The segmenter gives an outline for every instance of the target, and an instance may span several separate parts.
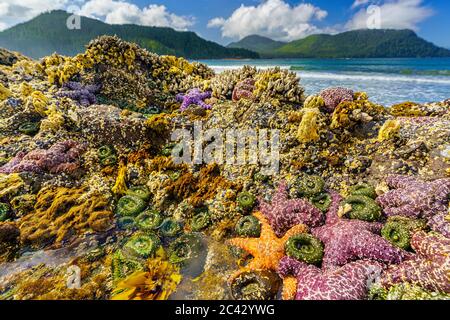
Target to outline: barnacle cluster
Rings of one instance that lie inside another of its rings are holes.
[[[421,104],[409,102],[387,108],[371,101],[366,93],[344,88],[330,88],[306,97],[297,74],[281,68],[261,70],[249,66],[216,74],[206,65],[171,56],[159,56],[116,37],[103,36],[91,41],[84,52],[70,58],[55,54],[37,61],[0,49],[0,299],[131,299],[142,300],[190,298],[223,299],[275,299],[281,295],[285,299],[446,299],[450,293],[449,281],[450,111],[447,101]],[[237,142],[257,148],[231,153]],[[270,172],[266,161],[270,154],[275,156],[275,170]],[[271,148],[263,150],[265,137]]]

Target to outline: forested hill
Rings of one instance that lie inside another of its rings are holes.
[[[15,26],[0,33],[0,46],[11,50],[18,51],[33,58],[39,58],[56,52],[65,55],[74,55],[83,51],[86,44],[91,40],[101,35],[116,35],[124,40],[134,42],[154,53],[161,54],[170,54],[192,59],[254,58],[258,58],[260,54],[243,49],[226,48],[216,43],[202,39],[193,32],[180,32],[170,28],[141,26],[135,25],[109,25],[98,20],[81,17],[81,30],[71,30],[66,27],[66,22],[69,16],[66,12],[60,10],[42,14],[27,22]]]
[[[314,35],[282,45],[275,46],[272,50],[258,50],[262,57],[283,58],[388,58],[421,57],[450,57],[450,50],[438,47],[431,43],[417,36],[416,33],[410,30],[367,30],[356,30],[333,35],[324,34]],[[239,42],[233,44],[233,48],[255,49],[255,46],[248,45],[248,39],[244,39]],[[267,45],[271,39],[267,39],[264,41]]]

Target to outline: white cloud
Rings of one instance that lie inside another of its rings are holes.
[[[408,29],[417,30],[419,23],[433,15],[433,10],[423,4],[424,0],[389,0],[381,2],[372,2],[371,4],[376,4],[379,8],[380,17],[379,26],[380,28],[401,29]],[[370,18],[371,14],[367,12],[367,8],[361,8],[346,25],[346,28],[351,30],[356,29],[367,28],[367,22]],[[358,1],[362,3],[363,0],[356,0]],[[366,4],[369,4],[368,0]]]
[[[243,5],[234,11],[229,18],[218,17],[209,21],[208,28],[221,28],[222,36],[235,39],[241,39],[246,36],[256,34],[269,37],[273,39],[287,41],[299,39],[310,34],[320,32],[319,28],[311,23],[315,20],[322,20],[327,16],[327,12],[311,4],[303,3],[295,6],[291,6],[283,0],[266,0],[256,6],[247,6]]]
[[[55,0],[51,1],[33,0],[1,0],[0,7],[0,30],[5,29],[14,25],[31,19],[43,12],[51,10],[60,9],[64,8],[69,1],[67,0]]]
[[[370,0],[355,0],[352,6],[352,9],[359,7],[366,4],[370,2]]]
[[[79,14],[90,17],[99,19],[111,24],[134,24],[150,26],[158,26],[171,27],[180,30],[185,30],[194,24],[194,18],[181,16],[172,13],[163,5],[159,5],[151,4],[141,9],[136,5],[123,0],[54,0],[50,1],[36,0],[1,0],[0,7],[0,30],[10,27],[14,25],[31,19],[44,12],[59,9],[72,9],[79,7]]]
[[[194,19],[190,17],[179,16],[168,11],[164,5],[159,5],[151,4],[141,9],[134,4],[125,1],[107,0],[90,0],[81,7],[80,15],[101,19],[110,24],[135,24],[149,26],[155,26],[172,27],[179,30],[185,30],[194,24]]]

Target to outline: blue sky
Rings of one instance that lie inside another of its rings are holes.
[[[450,47],[450,20],[447,15],[450,11],[450,0],[276,0],[102,0],[21,0],[19,6],[17,0],[0,0],[0,29],[5,29],[15,24],[29,19],[44,11],[55,9],[73,9],[84,15],[100,19],[109,23],[132,23],[147,25],[169,26],[179,30],[193,30],[204,38],[224,44],[237,40],[247,35],[256,33],[280,40],[287,41],[301,38],[313,33],[335,33],[358,28],[366,28],[369,20],[372,27],[394,28],[398,29],[407,28],[413,29],[421,36],[441,46]],[[367,12],[370,5],[372,11]]]

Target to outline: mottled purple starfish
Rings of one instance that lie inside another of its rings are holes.
[[[386,181],[389,187],[394,189],[377,198],[377,203],[383,208],[384,212],[387,216],[401,216],[415,218],[423,218],[428,219],[428,224],[433,230],[442,233],[445,237],[450,237],[450,224],[446,217],[449,213],[450,179],[441,179],[430,182],[425,182],[410,176],[394,175],[388,177]]]
[[[342,219],[338,217],[339,203],[342,198],[336,192],[331,192],[332,198],[332,204],[327,214],[326,223],[324,226],[312,230],[312,234],[323,242],[325,247],[323,261],[322,265],[325,270],[345,265],[353,261],[367,259],[374,260],[391,264],[397,264],[412,256],[411,254],[394,246],[388,241],[381,237],[380,233],[383,226],[381,223],[374,223],[356,220]]]
[[[177,94],[176,98],[178,102],[182,102],[181,106],[181,110],[184,111],[192,105],[195,105],[199,106],[204,109],[210,109],[213,107],[210,105],[205,103],[204,100],[211,98],[211,92],[207,91],[208,92],[203,92],[196,88],[190,90],[185,94]]]
[[[72,172],[79,167],[79,157],[84,153],[85,149],[83,145],[71,140],[66,140],[68,141],[59,142],[55,144],[47,150],[37,149],[28,153],[20,152],[6,164],[0,168],[0,173],[11,173],[30,172],[39,173],[48,172],[53,173]]]
[[[280,262],[278,270],[279,275],[283,278],[294,276],[297,281],[297,287],[295,295],[295,300],[362,300],[367,298],[368,293],[370,286],[381,274],[384,266],[376,261],[364,260],[353,262],[332,270],[324,271],[315,266],[301,262],[289,257],[284,257]]]
[[[351,90],[346,88],[338,87],[331,87],[333,88],[328,88],[324,90],[320,93],[320,95],[323,99],[325,103],[325,105],[328,111],[332,112],[341,102],[348,101],[353,101],[354,92]]]
[[[81,83],[72,81],[64,84],[61,91],[57,94],[61,97],[67,97],[73,100],[77,101],[83,106],[89,106],[98,102],[95,95],[100,89],[101,85],[82,85]]]
[[[304,224],[313,228],[321,225],[324,221],[324,215],[320,210],[304,199],[288,199],[288,194],[286,182],[281,182],[270,204],[260,199],[260,210],[268,220],[273,229],[278,237],[282,237],[292,227],[299,224]]]
[[[389,287],[395,284],[406,282],[418,285],[428,290],[450,293],[450,239],[443,236],[437,233],[428,233],[421,231],[413,235],[411,242],[411,246],[415,250],[417,254],[413,259],[394,266],[390,266],[382,276],[381,282],[384,286]]]

